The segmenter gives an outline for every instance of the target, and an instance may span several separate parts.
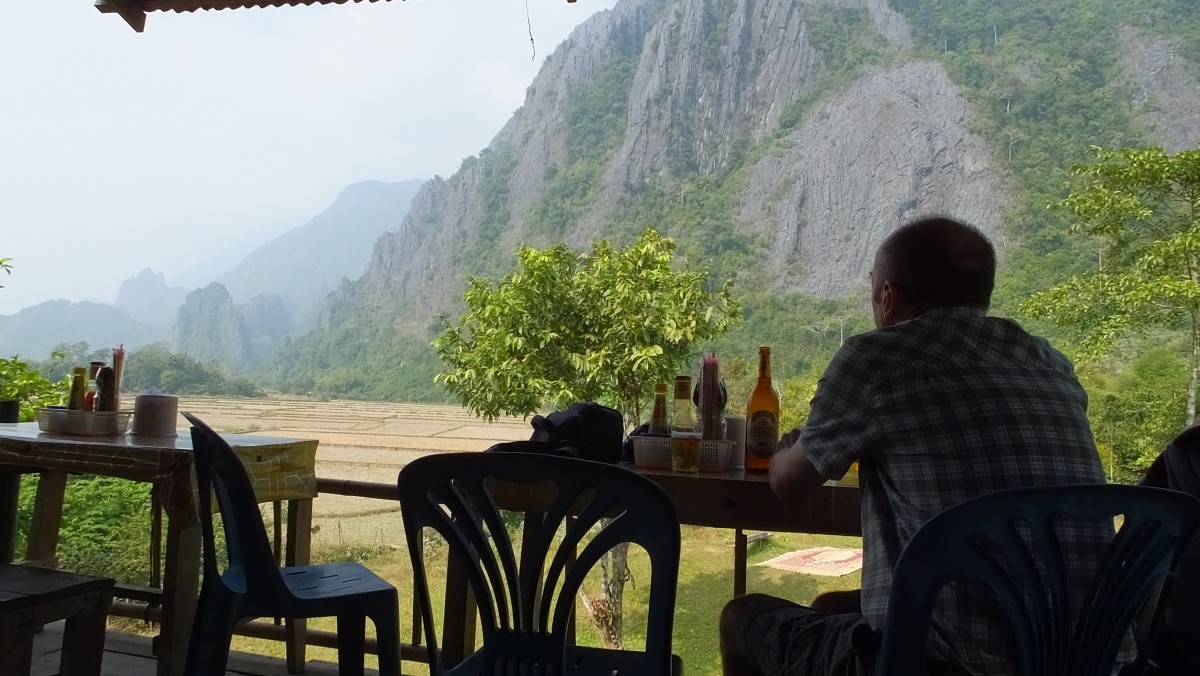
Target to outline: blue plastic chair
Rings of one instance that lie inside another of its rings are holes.
[[[894,572],[877,676],[925,676],[926,648],[934,602],[943,586],[957,578],[975,578],[993,590],[1011,624],[1017,656],[1025,676],[1110,676],[1123,638],[1146,603],[1155,604],[1161,583],[1164,596],[1169,591],[1180,552],[1200,521],[1200,501],[1181,492],[1125,485],[1067,485],[1007,490],[981,496],[947,509],[922,526],[902,552]],[[1117,534],[1106,549],[1078,615],[1068,618],[1067,570],[1054,526],[1056,518],[1069,515],[1084,518],[1125,517]],[[1150,615],[1147,637],[1152,640],[1162,620],[1161,603]],[[1124,674],[1141,672],[1146,656],[1143,652]]]
[[[662,676],[683,671],[679,659],[670,653],[680,546],[680,527],[674,507],[666,493],[651,481],[619,466],[563,457],[523,453],[456,453],[423,456],[404,467],[397,478],[401,509],[428,646],[431,676],[540,676],[545,675]],[[651,561],[645,651],[609,649],[571,645],[576,596],[586,575],[613,546],[624,541],[642,547]],[[445,665],[431,606],[422,537],[425,529],[435,530],[447,543],[451,559],[459,565],[478,606],[483,645],[452,668]],[[501,510],[523,513],[523,529],[519,554],[514,548]]]
[[[365,618],[371,618],[376,628],[380,676],[400,676],[400,643],[397,593],[395,588],[360,564],[352,562],[279,568],[274,559],[251,485],[243,465],[226,442],[197,417],[185,412],[184,417],[191,423],[203,540],[203,581],[189,649],[186,676],[224,676],[232,633],[238,621],[256,617],[310,618],[337,616],[339,676],[360,676],[364,670]],[[212,519],[212,496],[214,491],[222,518],[228,563],[224,572],[219,571]]]

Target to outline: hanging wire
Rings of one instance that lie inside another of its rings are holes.
[[[536,45],[532,31],[531,18],[528,0],[525,0],[526,15],[527,21],[527,28],[531,44],[532,51],[531,60],[532,61],[536,59]]]

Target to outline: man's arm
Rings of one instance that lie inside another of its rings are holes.
[[[800,432],[797,428],[781,437],[774,456],[769,474],[769,479],[772,490],[780,499],[785,501],[800,497],[809,490],[825,483],[827,479],[815,467],[805,454],[802,448],[796,443]]]

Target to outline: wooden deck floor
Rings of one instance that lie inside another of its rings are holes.
[[[151,645],[149,637],[110,630],[106,633],[105,650],[102,667],[102,676],[155,676],[157,663],[151,652]],[[46,626],[35,638],[34,655],[31,676],[52,676],[57,675],[61,653],[63,624],[61,621]],[[284,659],[234,651],[229,658],[227,676],[288,676]],[[337,663],[309,660],[304,671],[305,676],[336,676],[338,672]],[[367,669],[366,676],[374,676],[377,672]]]

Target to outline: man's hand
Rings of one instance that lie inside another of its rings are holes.
[[[794,446],[800,435],[800,428],[794,428],[781,437],[777,445],[776,454],[787,451],[789,449]]]
[[[810,489],[823,484],[827,480],[816,469],[797,443],[800,433],[800,429],[793,429],[780,438],[769,474],[769,479],[773,492],[782,500],[787,500],[801,496]]]

